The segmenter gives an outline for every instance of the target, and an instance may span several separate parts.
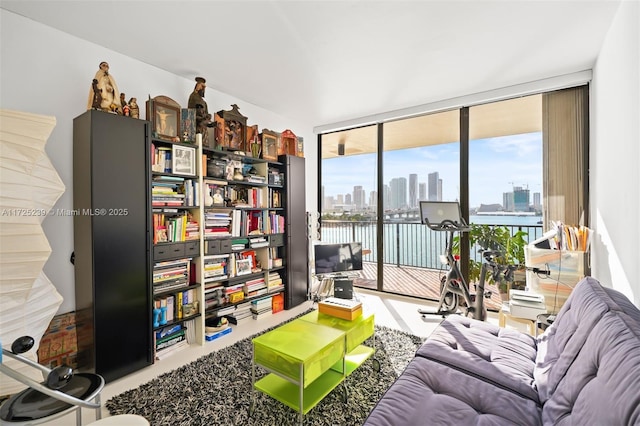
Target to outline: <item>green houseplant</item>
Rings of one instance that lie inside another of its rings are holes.
[[[525,263],[524,252],[524,248],[527,243],[524,237],[528,234],[525,231],[519,230],[512,234],[510,230],[505,226],[497,226],[472,224],[469,233],[469,240],[472,251],[476,251],[481,254],[484,250],[490,250],[502,253],[494,259],[499,265],[517,265],[523,268]],[[480,277],[482,262],[482,255],[479,260],[470,259],[469,272],[469,276],[470,282],[478,282]],[[492,283],[496,285],[501,294],[506,294],[508,285],[502,274],[499,282],[493,282],[493,277],[489,273],[486,278],[488,283]],[[454,252],[459,254],[459,237],[455,237],[453,248]],[[517,288],[524,287],[524,279],[516,279],[513,286]]]

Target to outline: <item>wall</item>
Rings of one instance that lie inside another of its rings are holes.
[[[112,51],[4,10],[0,8],[0,37],[2,54],[0,68],[0,108],[55,116],[58,122],[45,148],[67,189],[54,208],[71,210],[73,201],[72,172],[72,124],[73,118],[85,112],[92,80],[101,61],[107,61],[120,91],[126,93],[126,99],[136,96],[144,119],[144,104],[148,96],[166,95],[185,106],[196,81],[185,79]],[[74,269],[69,259],[73,249],[73,218],[68,216],[50,216],[42,223],[53,252],[43,270],[64,298],[58,314],[75,310],[74,284]],[[288,128],[305,138],[307,165],[306,181],[315,182],[315,138],[310,125],[295,122],[226,94],[207,88],[206,99],[210,111],[228,110],[233,103],[239,104],[241,114],[248,117],[249,124],[258,124],[260,129],[265,128],[281,131]],[[306,185],[309,190],[306,198],[315,204],[315,183]],[[206,78],[206,69],[201,74]]]
[[[590,190],[592,223],[595,230],[592,259],[592,275],[603,283],[624,293],[640,307],[640,249],[640,176],[638,164],[640,164],[640,67],[640,3],[633,1],[624,1],[621,5],[602,47],[594,70],[591,94],[591,138],[590,161],[591,186]]]

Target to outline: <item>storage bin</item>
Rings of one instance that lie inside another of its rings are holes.
[[[546,308],[549,313],[557,313],[570,295],[573,288],[584,277],[587,270],[588,252],[554,250],[538,248],[533,246],[525,246],[525,265],[529,268],[537,268],[541,271],[549,271],[549,275],[540,274],[527,269],[527,286],[529,290],[544,296]]]

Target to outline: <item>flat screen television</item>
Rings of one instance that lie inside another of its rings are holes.
[[[362,270],[362,245],[358,242],[352,242],[350,243],[324,244],[318,244],[314,245],[314,259],[315,273],[319,275],[324,274],[340,273],[341,272]]]

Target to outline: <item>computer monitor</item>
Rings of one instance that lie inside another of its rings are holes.
[[[322,274],[332,274],[341,272],[362,270],[362,245],[358,242],[350,243],[324,244],[318,244],[314,245],[314,259],[315,273],[319,275]]]
[[[458,225],[463,225],[464,222],[461,217],[460,207],[458,202],[438,201],[420,201],[420,216],[422,224],[431,225],[436,225],[441,224],[444,220],[448,220]]]

